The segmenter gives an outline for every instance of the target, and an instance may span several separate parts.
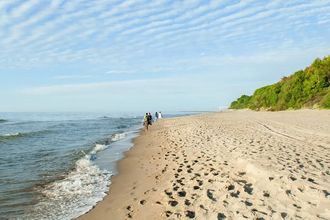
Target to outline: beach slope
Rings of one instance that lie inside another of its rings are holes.
[[[112,179],[109,195],[88,213],[78,219],[88,219],[330,219],[330,110],[307,110],[276,112],[257,112],[241,110],[167,119],[155,123],[147,133],[142,132],[135,141],[134,146],[118,164],[119,174]]]

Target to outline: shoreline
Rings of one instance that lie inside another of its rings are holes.
[[[146,134],[144,128],[140,128],[137,136],[132,139],[132,147],[123,153],[123,157],[117,161],[116,166],[117,171],[115,175],[113,175],[110,179],[111,182],[109,186],[109,189],[106,196],[100,201],[90,210],[86,213],[76,218],[77,220],[92,219],[108,219],[108,216],[104,216],[104,212],[107,205],[112,206],[114,202],[108,200],[113,200],[112,197],[121,197],[121,188],[127,188],[129,184],[127,184],[127,180],[131,178],[131,173],[135,173],[132,169],[134,166],[134,157],[136,153],[135,151],[139,151],[139,147],[140,147],[139,143],[141,138],[143,139]],[[155,126],[155,123],[150,127],[148,133]],[[184,115],[180,117],[185,117]],[[116,219],[115,217],[112,218]]]
[[[330,212],[326,207],[330,206],[329,194],[330,188],[330,173],[325,173],[330,166],[330,162],[327,158],[330,154],[330,135],[328,131],[330,127],[330,111],[324,110],[299,110],[301,111],[271,112],[235,111],[187,116],[165,119],[153,125],[146,134],[141,130],[139,134],[133,141],[133,145],[117,163],[118,173],[112,177],[108,194],[93,209],[76,219],[82,220],[89,219],[199,219],[272,218],[276,219],[291,218],[330,218]]]

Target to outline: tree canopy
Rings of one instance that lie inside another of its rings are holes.
[[[236,109],[249,108],[255,110],[259,110],[261,109],[273,111],[292,109],[309,108],[313,107],[322,108],[330,108],[330,56],[328,56],[323,59],[317,59],[308,67],[304,70],[298,71],[288,77],[284,77],[277,83],[260,88],[255,91],[252,96],[243,95],[235,101],[231,103],[230,109]]]

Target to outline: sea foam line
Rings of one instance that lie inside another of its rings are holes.
[[[50,132],[50,130],[42,130],[38,131],[24,132],[19,132],[4,134],[0,134],[0,140],[6,140],[18,138],[23,137],[27,137],[27,136],[29,137],[35,135],[42,134]]]
[[[96,144],[93,150],[75,163],[75,168],[70,172],[67,175],[64,179],[56,181],[44,187],[41,191],[43,197],[40,202],[33,207],[25,217],[31,219],[73,219],[90,210],[99,201],[106,195],[110,181],[111,173],[105,170],[102,170],[93,163],[91,156],[97,152],[106,149],[107,145]]]
[[[71,219],[76,218],[90,210],[98,201],[102,200],[108,190],[110,182],[111,173],[105,170],[102,170],[93,163],[96,158],[96,153],[107,149],[110,145],[99,144],[95,144],[94,148],[75,163],[75,168],[63,179],[52,183],[44,187],[41,191],[43,198],[38,204],[36,204],[26,217],[35,219]],[[113,142],[126,138],[126,133],[116,133],[112,135],[111,140]]]
[[[112,141],[114,142],[125,138],[126,137],[126,133],[116,133],[112,135],[111,140]]]

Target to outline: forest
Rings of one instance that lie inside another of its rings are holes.
[[[330,55],[322,59],[317,59],[309,66],[303,70],[298,71],[288,77],[284,77],[277,83],[257,89],[251,96],[243,95],[235,101],[231,102],[230,109],[240,109],[247,108],[255,110],[261,110],[276,111],[289,109],[312,108],[330,108]]]

